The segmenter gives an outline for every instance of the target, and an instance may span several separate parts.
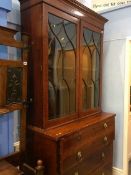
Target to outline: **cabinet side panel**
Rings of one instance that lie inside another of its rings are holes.
[[[34,6],[24,11],[22,11],[22,31],[28,33],[30,37],[31,41],[30,42],[30,55],[29,62],[28,81],[28,93],[29,107],[28,109],[29,123],[38,127],[43,127],[43,100],[42,81],[43,77],[42,76],[42,56],[43,58],[42,46],[42,5],[39,4],[39,5]]]
[[[45,167],[45,173],[49,175],[57,175],[58,173],[58,156],[58,146],[57,142],[56,142],[44,137],[44,135],[33,131],[28,131],[28,135],[27,148],[28,152],[27,153],[27,162],[32,165],[36,165],[36,161],[40,159],[41,160],[43,160],[43,163]]]

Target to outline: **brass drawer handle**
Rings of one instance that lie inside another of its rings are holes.
[[[79,173],[77,172],[75,172],[74,175],[79,175]]]
[[[80,151],[78,151],[77,155],[77,159],[80,160],[82,159],[82,152]]]
[[[107,123],[104,123],[104,127],[105,129],[109,127],[108,126]]]
[[[103,173],[102,171],[102,175],[105,175],[104,171]]]

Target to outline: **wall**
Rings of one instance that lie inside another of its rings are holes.
[[[8,13],[7,19],[8,23],[8,25],[9,25],[14,28],[18,28],[19,27],[21,22],[20,21],[20,4],[18,0],[12,0],[12,11]]]
[[[131,18],[130,12],[131,10],[131,6],[128,6],[113,10],[109,10],[102,13],[101,12],[102,16],[106,17],[109,21],[105,26],[104,42],[104,46],[103,73],[103,102],[102,106],[104,111],[115,112],[116,114],[116,138],[114,144],[114,166],[120,169],[123,169],[124,164],[123,155],[123,142],[124,136],[123,138],[124,129],[123,131],[124,125],[124,121],[126,116],[124,116],[124,93],[125,71],[125,62],[126,38],[130,36],[131,36],[131,22],[130,24]]]
[[[106,41],[104,42],[104,46],[103,73],[103,92],[102,97],[103,95],[102,103],[103,101],[102,108],[103,110],[107,112],[112,112],[116,113],[116,127],[115,136],[116,138],[114,144],[114,166],[119,168],[121,169],[123,168],[123,164],[122,159],[123,161],[123,154],[122,156],[123,150],[123,138],[122,140],[123,134],[123,126],[124,106],[124,101],[123,103],[124,95],[124,60],[125,44],[125,40],[116,40],[112,41]],[[117,51],[119,50],[120,52]]]
[[[92,0],[92,6],[91,7],[93,10],[98,12],[98,11],[107,9],[112,8],[119,6],[127,5],[131,4],[131,0],[105,0],[107,1],[103,0]]]
[[[10,11],[12,7],[12,1],[10,0],[3,0],[1,1],[0,2],[0,8],[2,8],[8,11]]]
[[[130,109],[129,113],[128,117],[129,115],[128,122],[128,159],[131,160],[131,107],[129,107],[129,111]],[[129,85],[131,89],[131,37],[128,43],[128,55],[127,55],[129,59],[129,63],[128,61],[129,64],[128,67],[129,65]],[[130,97],[129,100],[129,106],[131,102],[131,91],[130,88],[128,93]]]
[[[84,5],[88,7],[91,7],[92,1],[93,0],[76,0],[79,2]]]

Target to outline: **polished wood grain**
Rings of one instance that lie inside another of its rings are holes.
[[[0,26],[0,31],[1,35],[0,40],[0,44],[13,47],[19,48],[23,48],[24,45],[23,42],[19,41],[17,41],[14,39],[14,35],[15,35],[17,31],[12,29],[10,29]]]
[[[26,162],[31,166],[35,165],[36,160],[40,159],[43,160],[45,167],[45,174],[50,175],[87,175],[107,173],[110,172],[110,175],[112,175],[111,166],[112,168],[112,158],[113,150],[112,146],[115,135],[115,114],[107,113],[102,112],[101,106],[102,64],[102,57],[103,33],[104,25],[107,20],[86,7],[82,5],[75,0],[24,0],[20,0],[21,7],[22,27],[22,31],[30,34],[31,38],[31,49],[29,61],[29,66],[28,77],[29,81],[28,88],[28,100],[30,100],[28,111],[29,121],[28,119],[27,133]],[[72,23],[76,24],[77,32],[76,63],[76,111],[72,114],[59,117],[61,118],[49,120],[48,95],[48,41],[48,13],[49,13]],[[92,31],[99,33],[101,37],[100,68],[99,76],[100,74],[99,92],[100,96],[98,108],[93,108],[83,112],[82,107],[82,82],[81,84],[82,76],[82,40],[84,27],[85,27]],[[76,12],[79,12],[79,16]]]
[[[7,60],[0,58],[0,114],[1,116],[0,117],[3,117],[3,113],[4,114],[18,110],[21,112],[20,131],[20,153],[17,153],[8,155],[2,159],[6,159],[9,161],[18,165],[19,164],[21,160],[21,156],[25,150],[26,136],[25,138],[26,132],[25,134],[26,128],[26,105],[25,105],[27,101],[27,71],[29,47],[28,46],[29,36],[26,35],[28,34],[22,34],[22,40],[19,41],[15,39],[15,36],[18,31],[5,27],[0,26],[0,36],[1,34],[0,41],[0,45],[9,46],[17,48],[20,48],[22,52],[21,57],[18,61],[17,59],[17,61],[10,58],[6,59]],[[22,70],[22,95],[21,100],[20,102],[16,102],[8,103],[7,100],[7,72],[9,68],[21,68]]]
[[[13,166],[9,163],[5,161],[0,161],[0,174],[3,175],[18,175],[19,174],[19,170],[15,167]]]
[[[110,145],[112,144],[112,140],[110,137],[110,142],[109,144],[105,146],[101,144],[101,146],[97,147],[97,144],[96,144],[98,140],[92,144],[91,142],[87,144],[90,144],[90,146],[81,147],[81,148],[75,150],[77,151],[74,151],[70,152],[70,156],[69,153],[65,158],[61,159],[61,167],[62,171],[66,171],[70,169],[70,168],[74,166],[79,165],[79,163],[84,162],[86,162],[87,166],[88,167],[89,167],[88,171],[91,170],[91,171],[95,169],[96,164],[102,164],[102,160],[104,160],[106,162],[109,157],[111,161],[110,162],[112,161],[112,149],[110,149]],[[96,145],[97,148],[96,149],[92,149],[93,145]],[[79,154],[81,154],[81,157],[79,157]],[[90,166],[91,166],[93,167],[91,168]],[[99,166],[101,165],[96,165]],[[103,159],[102,157],[103,155]],[[90,165],[88,164],[92,164]]]
[[[28,88],[28,101],[32,100],[29,106],[30,124],[37,127],[44,128],[52,127],[57,125],[61,125],[66,122],[72,121],[76,118],[88,116],[99,113],[101,112],[101,108],[90,109],[84,113],[82,110],[82,93],[81,91],[82,87],[81,82],[82,74],[81,76],[82,68],[82,63],[80,58],[82,57],[80,52],[83,33],[83,27],[85,26],[94,31],[103,34],[101,29],[100,24],[95,24],[95,23],[99,17],[97,19],[96,14],[92,16],[92,14],[85,14],[87,19],[89,20],[88,15],[91,17],[91,21],[84,21],[86,20],[80,21],[82,20],[80,16],[69,15],[66,10],[69,9],[66,7],[71,7],[71,5],[64,1],[58,1],[59,7],[60,9],[56,8],[57,0],[53,8],[52,5],[53,1],[46,3],[40,3],[32,6],[33,1],[26,1],[21,4],[22,13],[22,22],[23,26],[22,30],[27,33],[30,33],[31,37],[31,43],[32,47],[30,55],[29,64],[29,68],[28,77],[30,81]],[[58,120],[56,119],[52,120],[48,120],[48,13],[56,15],[74,23],[77,25],[77,47],[76,51],[77,55],[76,72],[76,83],[77,87],[76,94],[76,113],[68,115],[62,117]],[[22,7],[26,4],[28,4],[29,9],[23,9]],[[102,26],[104,26],[104,22],[106,22],[106,19],[102,18]],[[71,11],[79,10],[79,8],[77,9],[73,6]],[[101,79],[100,81],[100,96],[101,94]],[[33,21],[35,21],[35,25],[33,25]],[[95,18],[94,21],[92,18]],[[65,10],[62,9],[64,7]],[[101,76],[101,70],[100,73]],[[63,2],[63,7],[62,5]],[[28,16],[28,21],[27,19]],[[100,67],[101,69],[101,64]]]
[[[0,65],[3,66],[8,66],[19,67],[23,67],[23,62],[21,61],[13,61],[10,57],[9,60],[5,59],[7,60],[0,59]],[[21,58],[20,60],[22,60]]]
[[[23,104],[20,104],[16,103],[18,104],[13,104],[5,105],[1,107],[0,108],[0,113],[1,115],[7,113],[12,112],[16,110],[22,110],[23,108]]]
[[[107,157],[110,161],[106,161],[107,165],[112,163],[112,142],[114,139],[114,134],[115,130],[114,125],[115,121],[114,120],[114,114],[106,113],[102,113],[101,115],[97,115],[91,118],[80,119],[82,121],[74,121],[71,123],[51,129],[43,130],[37,129],[35,126],[34,128],[30,126],[28,129],[28,148],[27,147],[28,153],[28,157],[30,164],[34,164],[33,160],[40,159],[40,158],[45,162],[46,166],[46,173],[50,175],[53,173],[56,174],[59,172],[62,174],[67,173],[71,173],[75,171],[77,166],[78,166],[80,162],[82,167],[86,167],[86,164],[90,162],[88,157],[92,157],[93,161],[97,160],[99,165],[99,164],[103,165],[104,164],[98,161],[99,158],[101,157],[96,154],[101,155],[103,151],[109,153]],[[92,162],[92,166],[91,171],[95,171],[95,163]],[[82,160],[78,158],[78,152],[81,152],[82,156]],[[85,162],[85,166],[81,161]],[[97,159],[95,157],[95,156],[100,157]],[[84,160],[88,159],[87,163]],[[106,136],[107,140],[104,140]],[[38,144],[32,144],[36,142]],[[29,146],[32,145],[32,147]],[[84,169],[83,172],[84,174]]]
[[[111,153],[113,148],[112,145],[109,145],[106,149],[100,150],[97,152],[93,151],[95,152],[91,154],[87,157],[83,156],[82,160],[79,161],[75,160],[72,165],[72,163],[73,162],[67,162],[67,164],[65,168],[63,173],[64,175],[67,174],[75,174],[78,170],[79,174],[85,175],[90,174],[94,174],[94,170],[97,171],[95,170],[102,168],[100,167],[105,167],[106,165],[111,163],[112,161],[112,154],[109,153]],[[70,163],[70,167],[69,164],[69,163]]]
[[[33,116],[28,118],[31,124],[34,124],[39,127],[42,128],[44,124],[43,123],[43,114],[45,117],[45,114],[43,113],[43,109],[45,111],[43,107],[45,105],[46,107],[47,103],[45,100],[43,103],[43,85],[45,82],[45,78],[44,81],[42,81],[43,77],[43,66],[44,66],[42,62],[43,60],[43,49],[47,47],[47,42],[44,46],[43,44],[44,41],[42,39],[43,32],[42,31],[42,7],[43,6],[39,5],[30,9],[32,10],[30,11],[24,11],[26,12],[22,13],[22,17],[23,31],[30,34],[32,36],[30,41],[31,49],[29,62],[28,77],[28,100],[30,103],[28,111],[30,116]],[[30,22],[34,20],[36,22],[35,25],[32,23]],[[47,39],[47,35],[46,38],[44,35],[45,40]],[[28,16],[29,22],[27,19]],[[44,56],[46,57],[46,53]],[[44,86],[44,90],[45,92],[45,88]],[[44,64],[47,65],[47,63]],[[46,71],[45,74],[46,76]]]
[[[75,0],[71,1],[73,0],[55,0],[56,3],[55,3],[51,0],[27,0],[29,1],[23,0],[19,0],[21,4],[21,7],[22,11],[23,11],[27,9],[32,6],[37,5],[40,3],[44,3],[43,2],[49,5],[51,5],[73,16],[78,17],[74,12],[74,11],[78,11],[82,13],[84,15],[80,16],[79,17],[79,18],[86,21],[90,24],[91,24],[96,28],[98,28],[98,25],[100,29],[103,29],[103,24],[108,21],[107,19],[101,16],[98,16],[98,14],[90,9],[86,7],[77,1]]]

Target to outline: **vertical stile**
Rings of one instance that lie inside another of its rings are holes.
[[[27,35],[23,34],[22,36],[22,40],[24,45],[22,53],[23,69],[23,89],[22,93],[23,91],[22,96],[23,102],[26,103],[27,101],[27,72],[28,66],[27,68],[28,64],[28,58],[29,46],[28,48],[29,37]],[[21,118],[22,116],[21,125],[21,133],[20,131],[21,135],[21,151],[23,152],[25,150],[26,140],[26,106],[27,108],[26,104],[24,105],[23,103],[23,108],[21,112]]]

